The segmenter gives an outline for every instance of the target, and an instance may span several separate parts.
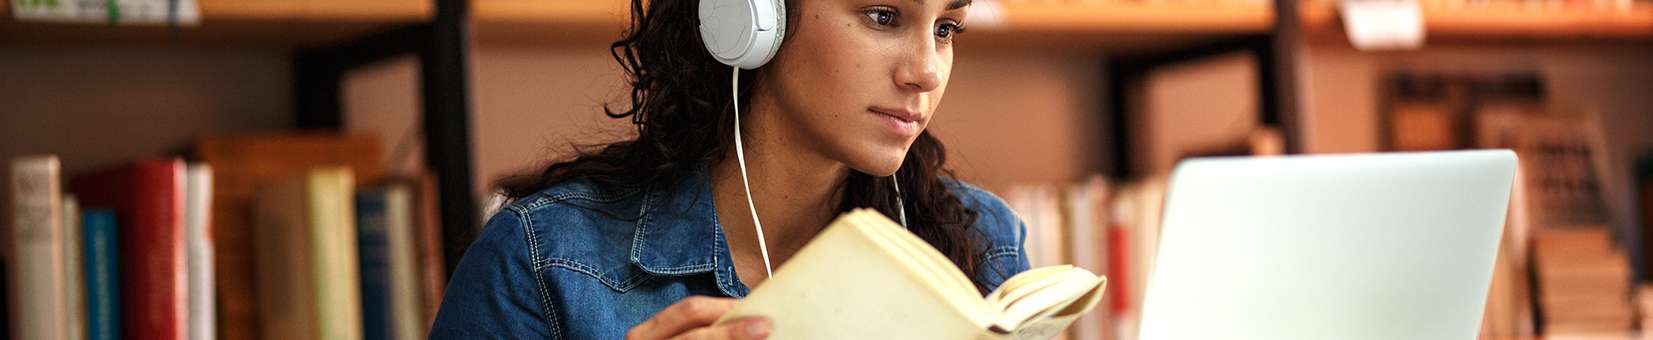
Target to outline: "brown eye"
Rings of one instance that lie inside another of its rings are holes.
[[[950,38],[952,34],[956,32],[958,27],[952,24],[943,24],[938,26],[937,24],[935,34],[939,38],[946,39]]]
[[[894,23],[896,16],[896,12],[888,9],[878,8],[874,8],[872,9],[868,9],[864,14],[875,24],[879,26],[889,26]]]
[[[950,22],[948,23],[944,23],[936,26],[934,34],[939,39],[945,41],[951,41],[956,35],[964,32],[966,30],[960,25]]]

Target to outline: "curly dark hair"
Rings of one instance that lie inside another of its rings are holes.
[[[613,58],[624,68],[630,87],[629,106],[621,111],[605,105],[606,116],[618,119],[629,117],[636,131],[635,139],[576,149],[576,157],[551,164],[537,174],[509,177],[499,183],[508,199],[518,199],[578,177],[601,185],[630,186],[674,183],[685,178],[697,166],[722,161],[734,139],[734,115],[728,93],[729,67],[715,60],[704,48],[698,29],[697,1],[632,0],[630,27],[610,47]],[[976,279],[981,231],[973,227],[978,214],[966,208],[942,176],[953,176],[952,171],[945,169],[946,153],[943,144],[928,130],[917,137],[894,176],[898,177],[912,232],[942,252],[971,279]],[[841,213],[856,208],[873,208],[888,216],[897,216],[896,194],[887,180],[853,170],[841,185],[842,198],[835,209]],[[744,70],[740,74],[742,84],[752,84],[762,73]],[[983,283],[975,282],[979,291],[985,291]],[[745,94],[739,100],[749,100]]]

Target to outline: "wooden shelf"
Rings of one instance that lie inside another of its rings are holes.
[[[1225,36],[1268,33],[1274,25],[1272,2],[1260,1],[1253,5],[1234,3],[1221,5],[1201,4],[1169,4],[1111,3],[1073,4],[1000,2],[997,8],[987,8],[979,2],[972,11],[972,32],[967,40],[981,45],[1074,46],[1136,49],[1152,46],[1167,46]],[[568,42],[591,43],[612,41],[625,27],[629,18],[629,2],[617,0],[471,0],[473,17],[477,24],[478,41],[494,43],[553,43]]]
[[[1068,4],[1054,3],[1010,3],[1001,5],[1002,15],[1000,22],[977,22],[978,26],[990,30],[1047,32],[1054,33],[1140,33],[1157,34],[1202,33],[1239,34],[1270,32],[1274,25],[1273,7],[1267,3],[1252,4],[1234,3],[1203,4],[1199,3],[1176,3],[1154,4],[1105,2]]]
[[[214,20],[254,21],[323,22],[327,23],[340,22],[396,23],[403,22],[421,22],[429,20],[433,13],[433,2],[426,0],[295,0],[269,1],[235,0],[198,0],[203,17]]]
[[[425,0],[198,0],[202,20],[198,25],[173,28],[163,25],[143,24],[114,26],[99,24],[20,22],[12,18],[10,6],[0,6],[0,44],[121,44],[186,43],[220,45],[258,45],[313,46],[348,40],[365,35],[388,30],[400,25],[428,22],[434,13],[433,2]]]
[[[1431,38],[1440,37],[1455,39],[1509,38],[1559,39],[1576,38],[1639,39],[1653,38],[1653,7],[1642,2],[1626,9],[1599,8],[1575,6],[1529,6],[1517,4],[1498,4],[1467,6],[1453,6],[1426,1],[1422,7],[1427,35]],[[1304,3],[1300,18],[1305,29],[1324,32],[1341,31],[1340,16],[1333,0],[1315,0]]]

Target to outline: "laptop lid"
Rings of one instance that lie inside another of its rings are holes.
[[[1514,152],[1500,150],[1260,158],[1194,159],[1179,164],[1171,179],[1157,256],[1145,292],[1140,339],[1474,339],[1478,333],[1517,164]]]

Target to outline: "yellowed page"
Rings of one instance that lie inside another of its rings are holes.
[[[1052,283],[1013,302],[1004,310],[997,324],[1009,329],[1016,329],[1023,323],[1033,319],[1037,316],[1053,313],[1082,298],[1089,292],[1102,290],[1105,279],[1094,275],[1085,270],[1074,268],[1051,278]]]
[[[1039,287],[1051,284],[1050,278],[1064,273],[1074,266],[1068,265],[1051,266],[1032,269],[1013,276],[1004,282],[993,292],[988,295],[987,299],[989,303],[999,310],[1005,309],[1009,304],[1034,291]]]
[[[924,241],[880,215],[869,211],[869,214],[857,214],[849,216],[858,228],[865,228],[874,241],[882,242],[897,255],[897,259],[910,262],[920,267],[920,279],[934,283],[942,294],[950,301],[961,308],[967,309],[976,314],[996,314],[998,309],[984,303],[975,287],[951,261],[947,259]]]
[[[978,311],[961,310],[955,301],[948,301],[938,283],[926,279],[909,256],[889,249],[888,240],[876,241],[868,231],[842,219],[826,229],[776,272],[774,276],[758,287],[738,306],[724,317],[724,321],[744,316],[760,315],[771,318],[774,328],[769,339],[969,339],[980,333],[989,317]]]

